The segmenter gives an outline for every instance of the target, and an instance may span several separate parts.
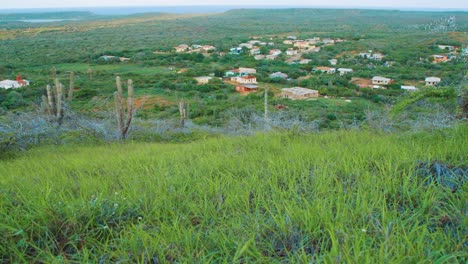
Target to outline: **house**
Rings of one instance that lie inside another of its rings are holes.
[[[248,43],[254,45],[255,45],[261,42],[262,41],[256,40],[251,40],[246,43]]]
[[[130,58],[125,57],[121,57],[119,58],[120,62],[130,61]]]
[[[372,54],[370,53],[359,53],[359,55],[361,58],[365,58],[366,59],[367,58],[371,58],[372,56]]]
[[[235,55],[240,55],[238,54],[242,53],[242,49],[241,47],[237,47],[235,48],[231,48],[229,53]]]
[[[456,48],[455,47],[450,45],[438,45],[438,48],[441,49],[445,50],[452,51]]]
[[[394,81],[391,79],[379,76],[374,76],[372,79],[372,84],[375,85],[387,85],[392,83]]]
[[[342,76],[348,73],[353,73],[353,69],[347,68],[339,68],[337,69],[340,75],[341,76]]]
[[[402,89],[408,91],[416,91],[419,89],[414,86],[406,86],[402,85],[401,88]]]
[[[331,65],[336,65],[337,63],[337,59],[330,59],[329,62]]]
[[[468,56],[468,47],[466,47],[462,49],[461,54],[463,56]]]
[[[257,92],[258,90],[258,86],[249,84],[239,84],[241,85],[237,85],[235,89],[236,89],[237,92],[242,93],[246,93]]]
[[[250,50],[250,54],[253,55],[259,55],[261,52],[262,51],[258,48],[254,48]]]
[[[294,47],[296,47],[300,49],[308,49],[312,46],[307,42],[303,41],[298,41],[294,43]]]
[[[254,56],[255,60],[261,60],[265,59],[265,55],[256,55]]]
[[[327,45],[331,45],[335,44],[335,40],[328,38],[326,38],[322,40],[323,44]]]
[[[368,51],[370,52],[359,53],[359,55],[361,58],[373,60],[377,60],[379,61],[383,59],[384,55],[381,53],[373,53],[372,51]]]
[[[286,55],[289,56],[293,56],[298,54],[298,51],[291,48],[290,48],[286,51]]]
[[[435,77],[429,77],[425,78],[426,87],[427,86],[436,86],[441,82],[441,78]]]
[[[208,76],[199,76],[201,77],[197,77],[193,78],[197,81],[197,84],[206,84],[214,77]]]
[[[256,84],[257,82],[257,80],[255,76],[251,76],[249,75],[247,76],[239,76],[231,77],[230,81],[236,82],[240,84]]]
[[[370,58],[370,59],[377,60],[379,61],[383,59],[384,55],[381,53],[374,53]]]
[[[433,63],[437,63],[446,62],[449,60],[447,56],[445,55],[434,55],[432,56],[434,60],[433,59]]]
[[[256,74],[257,73],[256,69],[252,68],[245,68],[241,67],[232,71],[235,72],[239,74],[240,76],[244,76],[252,74]]]
[[[243,48],[244,47],[248,49],[252,49],[253,47],[253,45],[249,43],[243,43],[238,46],[241,48]]]
[[[312,52],[318,52],[322,49],[319,47],[318,47],[312,46],[309,50]]]
[[[273,49],[269,51],[269,54],[272,55],[277,56],[283,53],[282,52],[282,51],[278,49]]]
[[[325,67],[317,67],[312,70],[315,72],[320,72],[328,74],[333,74],[337,71],[336,70],[335,68]]]
[[[22,87],[27,86],[29,85],[29,81],[25,80],[22,79],[21,76],[17,76],[16,79],[16,81],[10,80],[6,80],[0,81],[0,88],[9,89],[14,89]]]
[[[215,51],[216,49],[216,47],[209,45],[204,45],[200,48],[205,52]]]
[[[314,45],[321,40],[320,39],[319,37],[315,37],[313,38],[304,40],[307,42],[312,45]]]
[[[291,40],[285,40],[284,39],[283,44],[287,45],[291,45],[295,43]]]
[[[277,55],[267,55],[264,57],[268,60],[275,60],[277,57]]]
[[[287,36],[287,39],[294,40],[298,39],[297,38],[296,36],[289,35],[291,36]]]
[[[275,72],[277,73],[273,73],[269,75],[269,78],[273,79],[276,78],[287,79],[288,77],[288,75],[284,73],[280,72]]]
[[[310,59],[303,59],[299,61],[299,64],[307,64],[313,61]]]
[[[184,52],[188,50],[189,48],[189,46],[185,44],[181,44],[176,47],[174,47],[175,51],[181,53],[179,52]]]
[[[280,97],[285,98],[296,100],[301,100],[311,98],[315,98],[319,97],[319,93],[317,90],[313,90],[301,87],[293,87],[291,88],[283,88]]]

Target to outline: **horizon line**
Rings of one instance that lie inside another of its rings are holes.
[[[258,8],[263,9],[273,8],[278,9],[294,8],[305,9],[364,9],[379,10],[420,11],[458,11],[467,12],[468,8],[458,7],[444,7],[440,8],[436,7],[430,7],[424,8],[407,6],[409,7],[400,6],[396,7],[386,6],[337,6],[315,5],[266,5],[204,5],[199,5],[131,5],[115,6],[111,5],[95,6],[62,6],[40,7],[22,7],[0,8],[1,11],[14,10],[29,10],[52,9],[81,9],[104,8],[175,8],[185,8],[189,7],[200,8],[209,7],[230,8],[239,9],[237,8],[246,9]]]

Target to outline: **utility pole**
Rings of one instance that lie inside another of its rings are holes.
[[[264,115],[265,123],[268,123],[268,87],[265,87],[264,98]]]

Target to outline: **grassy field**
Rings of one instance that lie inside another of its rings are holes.
[[[368,132],[343,131],[304,135],[292,132],[281,134],[261,134],[251,137],[224,137],[184,144],[153,144],[131,143],[96,146],[41,147],[31,150],[14,159],[0,161],[0,262],[7,263],[31,262],[36,263],[250,263],[372,263],[466,263],[468,256],[466,252],[466,185],[454,193],[437,185],[426,185],[415,174],[415,167],[422,162],[435,160],[458,166],[467,166],[467,126],[431,133],[403,134],[375,134]]]

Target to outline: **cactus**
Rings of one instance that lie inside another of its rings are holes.
[[[55,121],[60,124],[63,119],[65,110],[64,95],[64,87],[56,77],[54,80],[54,86],[47,85],[46,88],[47,96],[43,95],[42,97],[42,101],[47,113],[54,117]],[[68,101],[71,101],[73,94],[69,92],[69,96]]]
[[[133,98],[134,94],[133,81],[129,79],[128,81],[128,85],[127,106],[125,110],[125,103],[121,81],[120,76],[116,76],[116,85],[117,91],[114,93],[115,111],[117,122],[117,126],[119,133],[120,138],[123,139],[127,138],[131,125],[134,113],[134,107]]]
[[[188,117],[188,110],[189,104],[183,101],[179,101],[178,107],[179,106],[180,119],[181,123],[181,127],[184,127],[185,125],[185,121]]]
[[[74,86],[74,81],[75,79],[74,72],[70,72],[70,81],[68,94],[67,101],[71,101],[73,96]]]

